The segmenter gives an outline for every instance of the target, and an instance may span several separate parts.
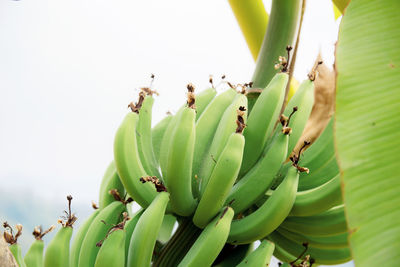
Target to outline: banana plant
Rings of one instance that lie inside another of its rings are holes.
[[[400,147],[400,68],[400,18],[398,14],[400,2],[393,0],[383,2],[376,0],[367,1],[355,0],[333,0],[333,4],[343,15],[340,27],[336,49],[335,69],[336,73],[336,100],[334,121],[327,128],[331,133],[321,137],[328,143],[330,138],[334,143],[326,147],[336,158],[339,173],[348,230],[348,238],[351,254],[356,266],[376,266],[381,263],[387,266],[397,266],[400,259],[400,178],[399,171],[400,163],[396,157]],[[253,77],[257,79],[257,72],[267,60],[265,54],[270,51],[268,39],[273,31],[274,6],[280,5],[284,6],[287,1],[274,1],[268,24],[268,30],[261,48],[256,46],[262,33],[256,34],[247,30],[259,23],[267,24],[268,14],[261,10],[261,0],[250,1],[228,0],[244,34],[253,57],[257,59],[256,75]],[[265,69],[259,72],[265,78],[271,77]],[[314,153],[312,146],[306,153]],[[293,4],[292,10],[298,8],[292,3],[286,3],[287,5]],[[261,51],[258,55],[254,56],[254,51]],[[288,41],[293,36],[286,36]],[[255,29],[263,28],[258,25]],[[260,15],[265,13],[264,18]]]

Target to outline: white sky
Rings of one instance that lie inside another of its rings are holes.
[[[209,73],[217,78],[224,73],[231,82],[246,82],[251,80],[254,64],[243,37],[226,0],[180,1],[112,1],[52,0],[22,1],[0,0],[0,183],[3,190],[15,192],[15,197],[22,195],[27,191],[50,200],[63,199],[66,194],[72,194],[78,202],[96,200],[101,177],[113,155],[112,149],[114,133],[127,111],[127,104],[138,96],[135,88],[149,84],[150,73],[156,74],[155,87],[160,93],[155,103],[154,122],[160,121],[167,110],[176,110],[184,101],[186,83],[193,82],[199,90],[207,87]],[[327,63],[333,63],[333,47],[337,34],[337,26],[334,21],[331,1],[326,0],[308,0],[295,76],[300,80],[305,78],[315,59],[320,48]]]

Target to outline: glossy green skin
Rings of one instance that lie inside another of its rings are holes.
[[[43,260],[44,242],[41,240],[35,240],[30,247],[24,258],[24,261],[27,267],[42,267],[43,265]]]
[[[234,244],[243,244],[253,242],[266,236],[276,229],[285,219],[289,213],[293,205],[296,195],[299,175],[296,168],[292,167],[283,181],[262,206],[261,206],[254,212],[241,219],[232,221],[231,231],[229,235],[228,242]]]
[[[20,267],[26,267],[25,263],[22,257],[21,248],[19,244],[16,243],[11,245],[10,244],[9,248],[14,257],[16,261]]]
[[[324,236],[335,235],[347,232],[347,226],[344,211],[344,206],[340,205],[332,208],[322,213],[315,215],[304,217],[288,217],[281,225],[282,228],[286,229],[295,233],[302,234],[310,236]]]
[[[273,130],[275,124],[278,119],[281,108],[283,104],[285,92],[289,77],[286,73],[277,73],[265,89],[262,91],[253,107],[251,114],[249,115],[243,135],[245,136],[246,142],[242,164],[240,172],[240,176],[241,176],[248,172],[257,161],[263,151],[267,140],[270,136]]]
[[[154,103],[154,98],[151,96],[146,96],[143,102],[142,106],[139,111],[139,122],[138,120],[136,135],[139,155],[142,164],[145,171],[148,175],[152,176],[161,177],[158,169],[158,163],[155,155],[153,151],[151,123],[152,123],[152,107]]]
[[[125,244],[125,258],[127,262],[128,255],[130,242],[133,232],[140,218],[144,211],[144,209],[142,209],[136,213],[131,219],[126,222],[124,229],[126,233]]]
[[[157,161],[159,164],[161,143],[165,132],[173,116],[169,115],[165,117],[158,123],[154,126],[151,133],[152,137],[153,150]]]
[[[160,192],[148,208],[144,212],[137,223],[131,238],[130,242],[127,265],[128,267],[143,266],[143,267],[150,266],[152,256],[158,233],[162,223],[167,205],[169,201],[169,193],[165,192]]]
[[[192,179],[194,182],[193,191],[196,196],[198,195],[198,177],[196,180],[196,176],[199,176],[199,172],[203,161],[206,154],[212,142],[213,137],[216,131],[222,116],[237,94],[236,90],[229,89],[214,98],[201,115],[196,122],[196,134],[194,155],[192,167]]]
[[[98,214],[90,225],[81,246],[79,257],[78,267],[82,267],[93,266],[95,262],[97,254],[100,248],[95,245],[100,241],[103,240],[111,226],[117,224],[121,220],[122,214],[126,209],[125,205],[121,202],[117,201],[112,203],[106,207]],[[104,221],[108,224],[106,225],[101,221]]]
[[[275,176],[282,164],[286,159],[287,154],[288,136],[281,133],[275,137],[275,139],[262,155],[257,163],[247,174],[234,185],[226,201],[227,204],[233,201],[231,205],[235,212],[236,215],[244,211],[259,200],[271,186]]]
[[[317,214],[327,210],[335,206],[339,205],[343,203],[341,189],[340,175],[336,175],[333,179],[318,187],[306,191],[302,191],[297,193],[295,202],[289,216],[309,216]]]
[[[44,267],[55,267],[53,266],[62,267],[69,267],[69,260],[70,242],[73,231],[72,227],[66,226],[68,227],[62,227],[53,238],[48,245],[45,251],[44,260]]]
[[[306,254],[310,256],[310,258],[314,259],[316,264],[330,264],[328,265],[340,264],[351,260],[351,254],[349,248],[324,249],[318,248],[313,247],[309,245]],[[274,242],[278,246],[282,248],[286,251],[293,255],[300,255],[304,251],[304,247],[300,244],[291,241],[275,231],[269,235],[269,239]]]
[[[197,92],[195,96],[196,114],[196,122],[202,114],[203,112],[212,101],[215,96],[216,96],[217,92],[215,88],[211,87],[212,88],[208,88],[198,93]]]
[[[111,203],[115,201],[114,197],[108,192],[112,189],[117,189],[121,196],[123,196],[125,192],[125,190],[122,184],[118,175],[114,161],[112,161],[109,165],[103,177],[100,188],[99,195],[99,209],[102,209]]]
[[[298,106],[298,110],[292,116],[289,122],[289,126],[292,130],[289,138],[288,151],[288,155],[292,152],[294,148],[302,134],[306,124],[311,112],[314,102],[314,82],[309,80],[304,80],[300,85],[298,89],[289,102],[284,111],[285,116],[289,116],[292,112],[294,107]]]
[[[141,183],[140,178],[147,175],[142,165],[140,160],[136,138],[132,138],[136,136],[137,125],[139,118],[139,114],[130,111],[126,116],[117,131],[114,141],[114,159],[118,174],[128,194],[133,197],[138,204],[143,207],[147,207],[155,197],[157,193],[154,186],[150,183]]]
[[[125,267],[125,242],[126,234],[125,230],[121,229],[117,229],[110,233],[103,243],[97,255],[94,267],[107,267],[111,266],[116,267]]]
[[[245,140],[243,135],[234,132],[230,137],[212,173],[206,188],[196,209],[193,219],[194,224],[200,228],[204,228],[222,208],[231,189],[238,175],[242,160],[244,146],[245,144]]]
[[[200,182],[200,196],[204,193],[209,179],[218,159],[228,140],[230,135],[235,132],[237,126],[236,122],[237,116],[237,112],[240,106],[244,106],[247,110],[247,97],[241,94],[237,94],[234,99],[232,103],[226,110],[221,118],[212,141],[211,145],[206,153],[202,164],[199,173],[198,178]],[[247,112],[246,111],[243,118],[246,124],[247,117]]]
[[[78,266],[80,250],[81,250],[82,243],[89,228],[91,224],[96,217],[99,213],[101,209],[97,209],[83,222],[77,230],[76,234],[75,234],[71,245],[70,252],[70,267],[74,267]]]
[[[190,249],[178,266],[181,267],[186,267],[211,266],[214,261],[222,249],[227,239],[229,232],[231,223],[234,213],[233,209],[228,207],[226,211],[224,210],[221,215],[219,215],[211,222],[207,226],[202,232]]]
[[[170,140],[166,174],[165,179],[167,188],[171,195],[170,198],[171,209],[177,214],[183,216],[189,216],[195,211],[196,203],[192,193],[192,182],[191,177],[195,135],[195,118],[196,114],[194,109],[185,107],[180,115]]]
[[[236,266],[239,267],[243,267],[247,266],[256,267],[263,267],[268,266],[272,256],[275,246],[275,244],[267,240],[263,240],[259,246],[258,245],[257,249],[252,252],[242,261]]]

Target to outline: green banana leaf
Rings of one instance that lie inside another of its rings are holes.
[[[399,266],[400,258],[400,163],[399,159],[400,143],[400,1],[396,0],[381,1],[377,0],[364,1],[352,0],[346,9],[341,23],[336,54],[337,81],[336,96],[336,115],[335,130],[337,154],[342,176],[342,188],[349,230],[350,245],[356,266]]]

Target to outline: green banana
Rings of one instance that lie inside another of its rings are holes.
[[[22,256],[21,247],[18,243],[15,243],[11,245],[10,244],[9,248],[14,257],[16,261],[19,266],[20,267],[26,267],[26,265],[24,261]]]
[[[196,121],[199,119],[203,112],[207,107],[216,95],[217,93],[216,89],[214,87],[210,87],[196,94]]]
[[[245,144],[245,140],[241,132],[232,133],[215,166],[210,178],[193,217],[193,221],[195,225],[201,228],[204,228],[214,216],[218,214],[219,210],[222,208],[229,193],[238,175],[242,161],[243,151]]]
[[[163,244],[165,244],[170,238],[172,234],[173,229],[175,225],[176,219],[173,215],[169,214],[165,215],[161,226],[160,231],[156,240]]]
[[[321,213],[316,215],[305,217],[287,217],[285,221],[281,224],[281,228],[283,228],[292,232],[309,236],[324,236],[335,235],[347,232],[347,226],[344,211],[344,205],[339,205]]]
[[[96,246],[101,246],[97,255],[94,267],[106,267],[110,266],[119,267],[125,267],[125,246],[126,232],[124,228],[126,221],[130,219],[125,211],[123,221],[112,227],[104,239],[96,244]]]
[[[291,240],[299,244],[307,243],[313,247],[325,249],[338,248],[344,248],[349,246],[348,241],[348,233],[346,232],[341,234],[330,236],[320,236],[322,237],[315,236],[313,237],[294,233],[283,228],[279,227],[276,231],[277,231],[286,238]]]
[[[115,189],[123,195],[125,190],[122,184],[118,175],[114,161],[112,161],[107,168],[102,180],[99,193],[99,209],[102,209],[115,200],[114,197],[108,192],[112,189]]]
[[[71,208],[72,196],[68,195],[67,197],[68,203],[68,211],[69,212],[65,211],[65,215],[67,215],[62,218],[66,221],[60,220],[58,221],[62,226],[60,230],[56,234],[50,242],[47,247],[44,256],[44,267],[50,267],[54,266],[63,267],[69,267],[70,249],[70,241],[72,236],[73,230],[73,225],[78,218],[72,213]]]
[[[201,168],[199,172],[198,178],[200,182],[200,196],[204,193],[211,174],[218,160],[220,155],[226,144],[228,140],[230,135],[235,132],[236,126],[236,121],[237,111],[239,108],[243,111],[247,110],[247,99],[245,95],[241,94],[237,94],[232,102],[223,114],[221,118],[212,141],[211,145],[205,155]],[[247,113],[245,112],[243,115],[244,123],[246,123],[247,117]]]
[[[4,222],[2,226],[6,229],[5,230],[3,234],[4,239],[9,245],[10,252],[11,252],[14,257],[17,264],[21,267],[26,267],[25,263],[22,257],[21,248],[21,247],[17,242],[19,237],[22,233],[22,225],[17,223],[16,227],[17,231],[14,236],[14,233],[12,227],[7,223],[9,222]]]
[[[231,222],[234,214],[233,208],[227,207],[222,211],[221,215],[219,215],[211,222],[207,226],[202,232],[178,266],[183,267],[211,266],[214,261],[222,249],[227,239],[230,229]]]
[[[43,264],[43,259],[44,243],[42,239],[44,235],[51,231],[56,227],[52,226],[49,229],[43,232],[42,231],[41,227],[35,227],[33,234],[35,238],[35,240],[30,247],[24,258],[24,261],[27,267],[42,267],[44,263]]]
[[[212,141],[212,139],[217,128],[221,118],[228,106],[231,104],[237,93],[234,89],[231,88],[216,96],[206,108],[202,114],[198,119],[196,123],[196,135],[195,142],[194,155],[192,167],[192,178],[194,181],[198,181],[198,177],[201,165],[208,150]],[[195,187],[194,193],[197,197],[198,192],[198,183],[193,187]]]
[[[86,234],[87,233],[90,226],[100,212],[100,209],[95,209],[92,213],[80,226],[73,239],[70,251],[70,267],[74,267],[78,266],[79,258],[79,256],[82,244]]]
[[[313,246],[308,245],[305,254],[310,255],[310,259],[314,260],[316,264],[327,264],[331,265],[336,264],[340,264],[351,260],[351,254],[349,248],[324,249],[312,247]],[[269,239],[273,241],[277,245],[278,245],[293,255],[300,255],[304,250],[304,246],[291,241],[283,236],[277,232],[274,232],[269,235]]]
[[[153,184],[147,183],[142,183],[140,180],[141,177],[147,176],[147,175],[141,163],[138,151],[138,147],[136,139],[136,132],[139,115],[135,112],[129,112],[126,116],[121,125],[117,131],[114,141],[114,159],[118,174],[127,192],[140,206],[145,207],[149,205],[156,195],[156,190]]]
[[[340,175],[336,175],[336,176],[324,184],[318,187],[297,193],[295,202],[289,216],[309,216],[317,214],[327,210],[335,206],[339,205],[343,203],[342,196],[340,179]]]
[[[231,205],[237,215],[248,208],[260,199],[263,195],[271,186],[275,176],[283,162],[284,162],[287,156],[287,147],[289,138],[287,134],[283,133],[275,136],[274,140],[261,156],[255,166],[241,179],[234,185],[226,201],[228,203],[232,202]]]
[[[131,267],[138,266],[150,266],[153,251],[158,233],[161,226],[166,208],[169,201],[169,193],[165,192],[160,192],[150,205],[144,212],[140,217],[137,223],[131,238],[130,243],[128,255],[127,266]]]
[[[232,223],[231,230],[229,235],[228,242],[234,244],[241,244],[253,242],[266,236],[273,231],[283,222],[293,206],[295,199],[299,176],[297,168],[293,167],[288,170],[287,176],[262,206],[260,206],[257,210],[241,219],[235,220]]]
[[[289,138],[288,151],[288,155],[292,152],[294,148],[302,134],[313,106],[314,102],[314,82],[308,79],[302,82],[294,95],[289,102],[284,111],[284,114],[291,114],[293,110],[298,110],[290,117],[290,125],[287,125],[292,128],[292,131]]]
[[[99,241],[103,239],[106,235],[110,226],[115,224],[120,220],[121,214],[126,210],[125,204],[120,201],[115,201],[110,204],[100,211],[93,221],[90,225],[84,239],[83,239],[80,251],[79,258],[78,266],[81,267],[94,266],[97,254],[100,249],[96,245]],[[108,225],[104,224],[107,223]]]
[[[241,262],[236,266],[239,267],[243,267],[247,266],[256,267],[261,267],[268,266],[272,256],[275,246],[275,244],[267,240],[263,240],[257,249],[252,252]]]
[[[142,215],[144,211],[144,209],[141,209],[134,214],[131,219],[126,222],[124,229],[126,233],[125,244],[125,259],[127,263],[127,259],[129,251],[129,247],[132,235],[137,223]]]
[[[153,150],[157,161],[159,164],[160,155],[160,151],[162,140],[168,126],[171,121],[173,116],[168,114],[168,115],[153,127],[152,130],[151,134],[152,138]]]
[[[196,206],[196,203],[192,193],[192,165],[194,148],[195,134],[195,109],[189,103],[189,107],[184,107],[177,121],[170,139],[167,162],[164,179],[165,179],[167,188],[171,195],[170,198],[171,209],[177,214],[183,216],[187,216],[192,214]]]
[[[264,148],[266,141],[270,136],[275,124],[278,119],[280,111],[284,101],[285,91],[289,77],[287,73],[278,73],[273,78],[259,96],[253,107],[251,114],[249,116],[244,134],[246,141],[241,169],[239,175],[242,176],[254,165],[261,154]]]
[[[139,110],[139,120],[137,124],[136,136],[137,140],[137,145],[140,159],[142,164],[145,171],[149,176],[161,177],[158,168],[158,163],[155,155],[153,151],[151,123],[152,123],[152,107],[154,103],[154,99],[152,95],[147,95],[142,91],[139,95],[139,99],[138,103],[142,104]]]

